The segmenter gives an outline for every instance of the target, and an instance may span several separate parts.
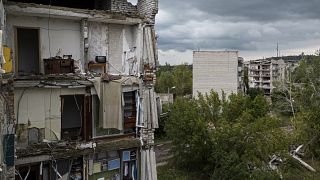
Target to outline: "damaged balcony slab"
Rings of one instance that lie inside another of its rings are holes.
[[[59,18],[77,20],[87,19],[88,21],[99,22],[111,23],[118,24],[126,24],[130,25],[142,23],[142,18],[137,15],[130,15],[119,13],[107,11],[94,10],[76,9],[72,8],[62,7],[50,6],[50,17],[55,18]],[[5,4],[6,13],[14,15],[22,15],[42,17],[48,17],[48,6],[44,5],[28,3],[24,3],[10,2],[10,1]]]
[[[93,84],[89,81],[15,81],[14,84],[14,88],[27,88],[31,87],[44,88],[84,88],[93,86]]]
[[[28,88],[32,87],[43,88],[81,88],[92,87],[93,85],[93,83],[87,80],[59,80],[55,79],[55,80],[46,79],[43,80],[18,80],[14,81],[13,86],[14,84],[14,88]]]
[[[87,155],[95,153],[110,151],[137,148],[141,146],[140,140],[136,138],[127,138],[123,139],[108,141],[99,141],[93,142],[79,143],[66,142],[56,143],[49,143],[51,144],[43,143],[29,146],[24,149],[17,149],[16,152],[17,157],[16,161],[24,161],[25,158],[35,157],[39,157],[39,156],[43,157],[47,155],[51,155],[55,158],[60,158],[77,157],[83,155]],[[91,144],[92,143],[92,146],[88,146]],[[39,162],[41,162],[41,158]]]
[[[75,74],[71,73],[69,74],[60,74],[44,75],[37,75],[21,76],[15,77],[15,80],[47,80],[51,79],[66,80],[86,80],[87,78],[88,77],[79,74]]]
[[[28,157],[19,159],[15,159],[15,165],[20,165],[29,164],[41,162],[47,161],[51,160],[51,159],[50,155],[40,155],[42,156],[32,157]]]

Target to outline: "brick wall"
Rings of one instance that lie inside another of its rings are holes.
[[[152,23],[154,23],[156,14],[158,13],[158,0],[139,0],[137,6],[138,11],[140,15],[146,16]]]
[[[128,3],[127,0],[112,0],[111,3],[111,11],[116,12],[118,12],[128,14],[133,14],[131,15],[137,14],[137,6],[132,5],[129,1]]]
[[[138,4],[137,5],[133,5],[129,2],[126,0],[111,0],[111,4],[108,4],[107,7],[113,12],[121,13],[129,15],[139,15],[144,17],[145,16],[147,20],[148,20],[152,23],[154,23],[155,19],[155,16],[158,12],[158,0],[138,0]]]

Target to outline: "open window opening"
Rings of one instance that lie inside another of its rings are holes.
[[[68,179],[72,180],[83,179],[83,158],[81,157],[73,159],[60,159],[55,162],[53,161],[51,164],[50,173],[51,179],[60,179],[58,180]]]
[[[83,157],[79,157],[75,158],[65,159],[61,159],[54,161],[46,162],[42,162],[37,164],[33,164],[21,166],[16,167],[16,174],[15,179],[36,180],[57,180],[55,179],[64,180],[70,180],[78,180],[83,179]]]
[[[84,95],[64,95],[66,96],[61,96],[61,111],[62,109],[61,118],[61,139],[64,140],[79,140],[83,139],[83,132],[84,112]]]
[[[19,167],[15,168],[17,169],[15,177],[15,179],[19,179],[32,180],[38,180],[42,179],[40,175],[40,165],[31,165],[27,166]]]
[[[16,66],[19,75],[26,75],[39,74],[40,70],[39,49],[39,29],[21,28],[17,28],[17,61]]]

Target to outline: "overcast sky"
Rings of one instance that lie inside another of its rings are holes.
[[[192,63],[192,50],[239,50],[240,55],[247,60],[273,56],[276,56],[276,47],[278,41],[281,55],[294,55],[304,53],[311,54],[320,48],[320,0],[159,0],[159,14],[157,15],[156,26],[157,33],[159,37],[159,57],[161,65],[167,62],[171,64]]]

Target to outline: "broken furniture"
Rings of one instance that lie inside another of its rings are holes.
[[[44,59],[44,70],[46,75],[53,74],[63,74],[74,73],[75,68],[74,65],[74,60],[72,59],[67,59],[55,58],[51,58],[49,59]]]

